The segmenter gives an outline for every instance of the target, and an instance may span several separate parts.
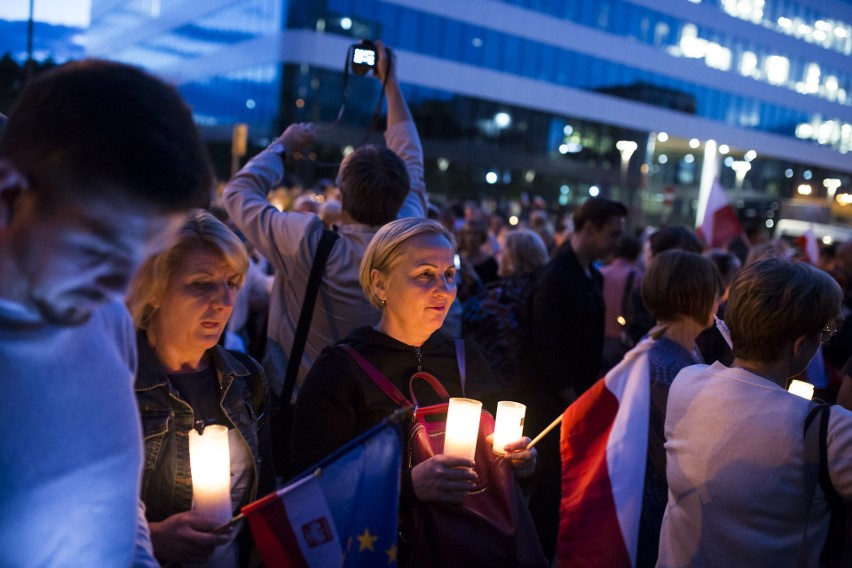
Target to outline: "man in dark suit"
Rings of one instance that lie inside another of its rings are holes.
[[[526,341],[527,371],[523,395],[527,403],[527,433],[534,437],[597,380],[602,358],[605,308],[602,292],[602,276],[593,265],[594,261],[607,257],[613,249],[624,231],[627,209],[623,204],[603,198],[587,200],[573,215],[574,229],[568,241],[557,250],[552,259],[542,270],[531,298],[531,319]],[[560,494],[560,474],[559,437],[551,433],[538,444],[541,471],[534,490],[530,506],[546,554],[551,558],[555,550]]]

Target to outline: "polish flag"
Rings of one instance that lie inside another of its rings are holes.
[[[809,227],[802,235],[795,239],[794,243],[802,252],[805,260],[815,266],[819,260],[819,248],[815,234],[812,227]]]
[[[563,417],[561,438],[562,474],[562,492],[557,550],[557,559],[559,567],[629,567],[635,565],[643,494],[650,411],[650,378],[647,352],[655,340],[646,338],[627,354],[624,359],[567,409]]]
[[[721,183],[715,178],[709,192],[705,206],[698,209],[703,211],[703,217],[698,224],[697,232],[709,248],[725,248],[731,240],[743,233],[741,225],[735,211],[728,201]]]
[[[404,413],[387,419],[344,445],[289,485],[242,508],[241,512],[248,521],[258,551],[266,566],[278,568],[326,567],[357,568],[380,566],[392,568],[397,565],[397,541],[400,473],[402,460],[402,453],[399,428],[393,421]]]
[[[249,505],[242,510],[248,519],[261,554],[264,559],[274,558],[277,565],[282,568],[314,566],[340,566],[343,550],[329,506],[317,479],[311,475],[298,482]]]

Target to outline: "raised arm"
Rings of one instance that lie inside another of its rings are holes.
[[[410,111],[397,79],[397,61],[394,53],[386,49],[380,40],[376,42],[378,59],[376,70],[376,76],[384,85],[387,102],[387,129],[385,133],[386,145],[403,160],[408,171],[411,183],[411,190],[400,210],[398,217],[425,217],[428,206],[424,176],[424,164],[422,145]]]
[[[281,256],[295,253],[308,225],[321,222],[315,214],[281,212],[268,201],[267,194],[281,183],[284,174],[283,153],[302,151],[313,143],[316,129],[312,123],[297,123],[289,126],[272,144],[249,161],[226,185],[223,195],[224,205],[234,223],[260,252],[266,258],[278,269],[282,268]]]

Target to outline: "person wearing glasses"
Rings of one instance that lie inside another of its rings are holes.
[[[786,391],[788,379],[804,370],[822,342],[829,340],[841,319],[842,289],[828,274],[805,263],[796,263],[778,256],[754,262],[740,271],[731,285],[726,320],[733,344],[734,363],[730,368],[720,364],[690,366],[679,373],[669,391],[665,425],[668,501],[661,528],[658,567],[691,566],[791,566],[798,565],[818,566],[829,531],[829,503],[823,488],[836,491],[840,500],[852,501],[852,413],[836,405],[829,408],[825,456],[830,486],[818,483],[810,499],[806,493],[805,421],[816,404]]]

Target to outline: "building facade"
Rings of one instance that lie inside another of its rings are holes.
[[[93,0],[87,53],[141,65],[177,84],[210,140],[228,141],[234,123],[246,123],[252,144],[262,145],[291,121],[314,121],[322,128],[317,149],[297,172],[305,182],[334,175],[333,167],[347,150],[365,141],[381,89],[376,80],[345,72],[348,47],[363,38],[381,39],[396,51],[399,76],[424,141],[429,192],[448,199],[484,198],[511,210],[521,195],[540,195],[555,207],[572,207],[591,195],[607,195],[630,203],[634,224],[693,223],[701,194],[717,176],[742,216],[770,226],[795,205],[811,205],[820,221],[843,220],[852,186],[852,3],[848,0],[408,0],[206,0]]]

